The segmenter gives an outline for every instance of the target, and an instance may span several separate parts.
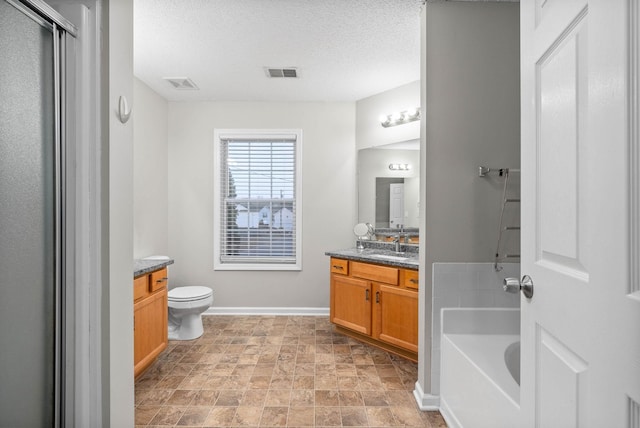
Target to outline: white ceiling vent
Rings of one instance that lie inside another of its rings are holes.
[[[180,90],[197,90],[199,89],[195,83],[191,79],[187,77],[174,77],[170,78],[166,77],[163,79],[169,82],[175,89]]]
[[[288,78],[298,78],[297,72],[297,68],[293,67],[284,68],[280,68],[264,67],[267,77],[274,78],[279,78],[283,77]]]

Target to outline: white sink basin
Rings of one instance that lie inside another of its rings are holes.
[[[153,260],[162,261],[166,261],[170,260],[170,257],[162,255],[152,255],[154,256],[149,256],[142,259],[143,260]]]
[[[399,261],[403,261],[407,260],[407,257],[398,256],[379,254],[373,254],[369,257],[384,259],[389,260]]]

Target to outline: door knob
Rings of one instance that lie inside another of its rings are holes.
[[[520,281],[516,278],[505,278],[503,282],[503,287],[504,291],[511,293],[518,293],[516,292],[521,291],[527,299],[531,299],[533,295],[533,281],[528,275],[524,275]]]

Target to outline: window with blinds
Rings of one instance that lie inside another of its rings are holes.
[[[222,269],[300,269],[300,210],[299,185],[300,132],[284,132],[218,131],[216,137],[216,171],[217,179],[216,211],[218,217],[214,231],[216,235],[216,267]]]

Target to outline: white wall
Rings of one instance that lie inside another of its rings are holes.
[[[135,110],[133,114],[134,126],[133,160],[134,164],[133,179],[133,197],[134,205],[133,219],[134,223],[133,232],[133,252],[134,258],[140,258],[154,254],[168,254],[168,241],[167,237],[168,223],[168,132],[167,124],[168,110],[167,101],[138,79],[134,78],[134,87]]]
[[[133,125],[132,120],[125,124],[121,123],[116,115],[119,97],[124,95],[135,108],[133,101],[133,0],[128,0],[102,1],[103,13],[103,75],[102,88],[103,160],[102,195],[103,219],[102,229],[103,283],[102,307],[103,401],[104,405],[103,426],[126,427],[134,425],[133,331],[133,290],[132,286],[133,266]]]
[[[422,156],[425,176],[421,183],[425,198],[425,229],[420,231],[424,237],[424,268],[421,272],[421,287],[425,293],[423,303],[424,323],[432,323],[431,302],[432,264],[436,262],[491,262],[494,256],[498,227],[502,179],[478,177],[478,166],[518,168],[520,161],[519,35],[519,4],[487,2],[437,2],[426,4],[425,31],[425,63],[423,97],[425,101],[424,139]],[[430,351],[431,344],[430,325],[420,332],[424,347],[419,348],[421,364],[418,381],[424,393],[429,391]]]
[[[354,246],[353,227],[357,219],[355,124],[355,103],[179,102],[170,102],[168,111],[169,149],[169,254],[176,260],[170,271],[173,285],[203,285],[213,288],[214,307],[297,308],[329,308],[329,261],[324,251]],[[302,168],[303,226],[302,237],[302,272],[271,272],[213,271],[213,187],[216,182],[217,172],[213,170],[213,134],[215,128],[299,128],[303,131]]]
[[[357,138],[356,144],[358,149],[373,147],[397,142],[413,140],[420,138],[420,122],[417,121],[397,126],[385,128],[381,126],[379,118],[383,115],[404,111],[410,108],[420,107],[420,81],[416,81],[358,101],[357,106],[356,132]]]
[[[419,228],[420,236],[424,237],[419,242],[419,253],[420,267],[419,284],[418,333],[418,376],[414,393],[417,402],[422,410],[436,410],[439,403],[429,397],[429,389],[424,389],[430,385],[431,319],[431,281],[425,281],[426,225],[425,213],[426,197],[426,173],[425,169],[426,145],[426,116],[425,112],[426,100],[426,36],[427,32],[426,25],[426,5],[421,8],[420,15],[421,46],[420,61],[421,74],[420,87],[421,118],[420,125],[420,158],[422,167],[420,171],[420,197],[422,201],[419,208],[420,224]]]

